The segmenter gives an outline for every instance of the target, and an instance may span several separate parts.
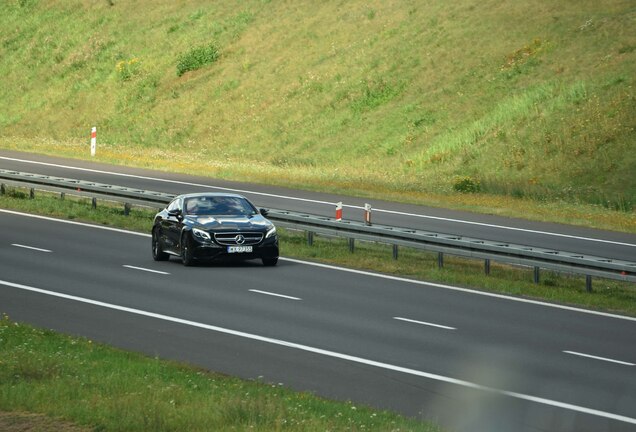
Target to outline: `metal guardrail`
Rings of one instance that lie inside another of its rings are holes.
[[[362,222],[348,221],[313,215],[272,209],[267,217],[283,227],[303,230],[308,233],[308,241],[312,241],[314,233],[347,238],[352,252],[355,240],[360,240],[384,243],[393,245],[393,256],[397,259],[399,246],[421,249],[437,252],[439,265],[443,267],[443,254],[447,254],[484,260],[485,273],[489,274],[490,260],[512,264],[519,264],[534,267],[534,281],[539,282],[539,268],[563,272],[586,275],[587,289],[591,290],[591,276],[636,282],[636,262],[627,261],[522,245],[412,229],[380,225],[368,225]],[[105,196],[112,200],[125,201],[133,200],[137,204],[164,205],[170,202],[175,195],[79,180],[12,171],[0,169],[0,179],[19,185],[34,185],[46,190],[71,190],[84,194]]]
[[[29,173],[0,169],[0,179],[11,181],[20,184],[25,184],[54,187],[63,190],[72,190],[80,192],[86,192],[113,197],[132,199],[139,201],[151,203],[166,203],[171,201],[174,195],[125,187],[73,179]]]

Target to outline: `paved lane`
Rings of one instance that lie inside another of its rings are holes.
[[[0,212],[0,225],[13,227],[0,234],[0,310],[15,318],[82,335],[119,346],[186,361],[247,378],[259,378],[333,397],[394,409],[412,416],[439,418],[442,423],[460,430],[633,430],[636,424],[636,373],[635,320],[427,284],[287,260],[275,268],[265,268],[256,262],[243,265],[216,265],[185,268],[176,260],[159,264],[151,260],[147,236]]]

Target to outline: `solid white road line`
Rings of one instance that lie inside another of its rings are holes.
[[[52,251],[50,250],[34,247],[25,245],[17,244],[12,244],[12,246],[20,248],[32,250],[42,252],[48,253],[52,253]]]
[[[15,211],[10,210],[0,209],[0,213],[3,213],[21,216],[37,219],[50,221],[72,225],[104,230],[108,231],[140,236],[145,237],[151,237],[150,234],[136,232],[117,228],[86,223],[63,219],[61,219],[45,216]]]
[[[279,297],[287,299],[299,301],[303,299],[300,298],[278,294],[259,290],[252,289],[248,290],[251,292],[272,296]]]
[[[336,202],[331,202],[260,192],[231,188],[220,187],[211,185],[136,175],[93,169],[69,166],[65,165],[0,156],[0,159],[8,160],[23,163],[34,164],[87,172],[139,179],[190,186],[201,187],[238,193],[257,195],[290,200],[335,206]],[[410,217],[414,217],[487,227],[529,233],[546,235],[564,238],[619,245],[623,246],[636,247],[636,244],[626,243],[600,239],[543,231],[504,226],[464,220],[411,213],[376,208],[374,211],[384,213]],[[364,209],[364,207],[343,204],[343,207],[355,209]]]
[[[335,203],[289,196],[266,193],[239,189],[214,186],[207,184],[188,182],[159,178],[137,175],[87,168],[78,167],[28,160],[0,156],[1,159],[24,163],[40,165],[79,171],[110,175],[122,177],[133,178],[145,180],[189,186],[201,187],[237,193],[249,194],[306,202],[331,205],[335,205]]]
[[[394,317],[395,321],[396,320],[423,325],[433,327],[450,330],[457,330],[456,328],[443,325],[426,322],[415,320],[399,317]]]
[[[159,274],[166,275],[170,275],[170,273],[156,270],[139,267],[128,265],[123,265],[123,267],[135,270],[154,273]]]
[[[6,281],[0,280],[0,285],[87,304],[165,321],[208,330],[221,333],[307,352],[396,372],[415,376],[504,396],[568,410],[617,421],[636,425],[636,418],[629,417],[617,414],[576,405],[534,396],[481,385],[476,383],[385,363],[305,345],[229,329],[164,315],[127,307],[79,297]]]
[[[636,366],[636,364],[623,361],[616,360],[608,358],[601,357],[587,354],[571,351],[563,351],[564,353],[577,356],[608,362],[628,366]]]
[[[548,307],[610,318],[636,322],[636,317],[627,316],[589,310],[532,300],[481,291],[474,290],[441,284],[410,279],[402,277],[386,275],[360,270],[346,268],[325,264],[304,261],[296,259],[280,257],[280,261],[290,262],[310,266],[357,274],[418,285],[426,286],[478,295],[516,302],[532,304]],[[54,218],[8,210],[0,209],[0,213],[4,213],[67,224],[116,232],[150,238],[150,234],[142,233],[104,226]]]

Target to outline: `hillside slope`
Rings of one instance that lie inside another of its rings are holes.
[[[597,204],[631,212],[636,201],[636,6],[632,0],[533,0],[329,1],[325,2],[261,0],[206,2],[163,0],[11,0],[0,3],[0,147],[87,157],[90,127],[98,126],[99,160],[305,187],[407,195],[416,200],[427,195],[467,192]]]

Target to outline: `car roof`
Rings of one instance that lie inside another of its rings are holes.
[[[183,199],[187,198],[210,197],[221,197],[246,198],[243,196],[238,194],[230,193],[202,192],[204,193],[195,193],[183,194],[176,197],[175,198],[175,199],[179,198]]]

